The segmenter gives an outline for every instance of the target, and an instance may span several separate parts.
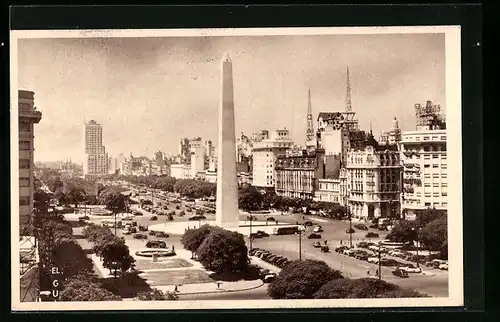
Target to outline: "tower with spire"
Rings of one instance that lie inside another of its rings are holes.
[[[306,146],[315,146],[315,136],[313,122],[312,112],[311,97],[311,92],[309,88],[308,93],[308,104],[307,119],[306,140]]]
[[[346,112],[352,112],[351,99],[351,91],[350,82],[349,71],[349,67],[347,67],[347,76],[346,95],[346,104],[345,109],[346,107]]]

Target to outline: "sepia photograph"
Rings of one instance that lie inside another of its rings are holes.
[[[11,31],[11,166],[12,310],[73,310],[301,308],[463,306],[462,177],[460,26],[430,26],[426,27],[367,27],[133,30]]]

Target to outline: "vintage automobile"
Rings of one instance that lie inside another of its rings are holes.
[[[393,271],[392,270],[392,274],[401,278],[408,278],[409,276],[409,274],[405,271],[398,268]]]

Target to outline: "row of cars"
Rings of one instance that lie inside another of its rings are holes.
[[[396,270],[392,272],[394,275],[402,277],[408,277],[407,273],[420,273],[422,272],[421,268],[409,263],[404,263],[392,258],[388,258],[378,253],[378,249],[376,250],[373,248],[361,248],[358,244],[358,248],[350,248],[346,245],[335,248],[335,252],[360,260],[366,261],[370,263],[382,266],[389,267],[396,267]]]
[[[286,257],[274,254],[266,250],[258,248],[254,248],[249,251],[249,255],[257,257],[268,263],[278,267],[283,268],[290,262]]]
[[[392,250],[388,250],[388,254],[391,256],[403,259],[408,261],[417,262],[427,267],[437,269],[444,270],[448,270],[448,261],[434,258],[430,255],[424,255],[420,254],[418,255],[408,251],[401,249],[394,249]]]

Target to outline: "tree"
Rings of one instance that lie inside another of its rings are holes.
[[[75,205],[75,208],[77,208],[79,203],[83,202],[86,198],[86,194],[83,188],[75,187],[69,189],[68,193],[66,194],[68,203],[71,203]]]
[[[196,252],[205,239],[212,231],[217,230],[222,230],[222,228],[206,224],[196,229],[189,229],[183,234],[181,238],[181,242],[184,248],[192,252]]]
[[[301,261],[297,260],[291,262],[281,271],[273,282],[268,286],[268,293],[271,298],[276,299],[312,299],[314,294],[325,284],[336,279],[342,279],[343,277],[340,272],[331,268],[324,261],[310,260]]]
[[[435,251],[441,251],[447,247],[447,221],[446,217],[442,218],[439,218],[426,224],[420,231],[419,240],[424,246],[430,250]]]
[[[34,206],[33,204],[34,210],[35,210],[41,213],[47,213],[49,207],[50,201],[50,195],[44,191],[40,189],[37,189],[34,194]]]
[[[214,230],[209,233],[203,241],[196,252],[200,262],[206,269],[222,274],[236,272],[246,271],[250,261],[248,257],[248,250],[245,244],[245,241],[242,234],[221,229],[222,230]]]
[[[81,278],[80,276],[76,276],[65,281],[59,299],[63,301],[121,301],[121,297],[110,292],[103,288],[97,283],[87,278]]]
[[[438,219],[446,219],[446,213],[442,211],[439,211],[434,208],[429,208],[416,215],[416,225],[421,228],[425,226],[429,223],[434,221]]]
[[[111,270],[114,269],[119,269],[123,272],[125,272],[131,268],[135,261],[135,259],[130,255],[129,248],[121,238],[114,236],[114,238],[108,240],[103,246],[101,251],[103,258],[103,266]]]
[[[104,204],[108,210],[112,211],[114,214],[125,211],[127,208],[126,203],[127,197],[120,193],[113,190],[107,190],[107,189],[102,191],[99,195],[98,200],[99,198],[99,203]]]
[[[395,224],[391,232],[387,235],[387,239],[397,242],[412,242],[416,240],[418,236],[418,228],[415,221],[411,221],[405,220],[401,220]]]
[[[250,186],[239,189],[238,194],[238,202],[239,208],[244,209],[242,210],[249,211],[260,210],[263,201],[263,197],[261,193],[253,186]]]
[[[382,280],[367,278],[361,278],[359,279],[338,279],[332,280],[322,286],[314,295],[314,299],[323,299],[360,298],[392,298],[415,297],[422,297],[424,295],[414,291],[401,288],[394,284]]]
[[[83,272],[92,272],[93,266],[92,262],[86,255],[84,251],[80,245],[72,238],[65,238],[57,239],[54,246],[53,253],[54,263],[59,269],[65,277],[70,277]]]
[[[172,300],[176,300],[178,299],[178,295],[176,293],[168,291],[167,292],[163,292],[159,289],[153,288],[152,290],[139,293],[137,296],[137,299],[143,301],[155,301]]]

